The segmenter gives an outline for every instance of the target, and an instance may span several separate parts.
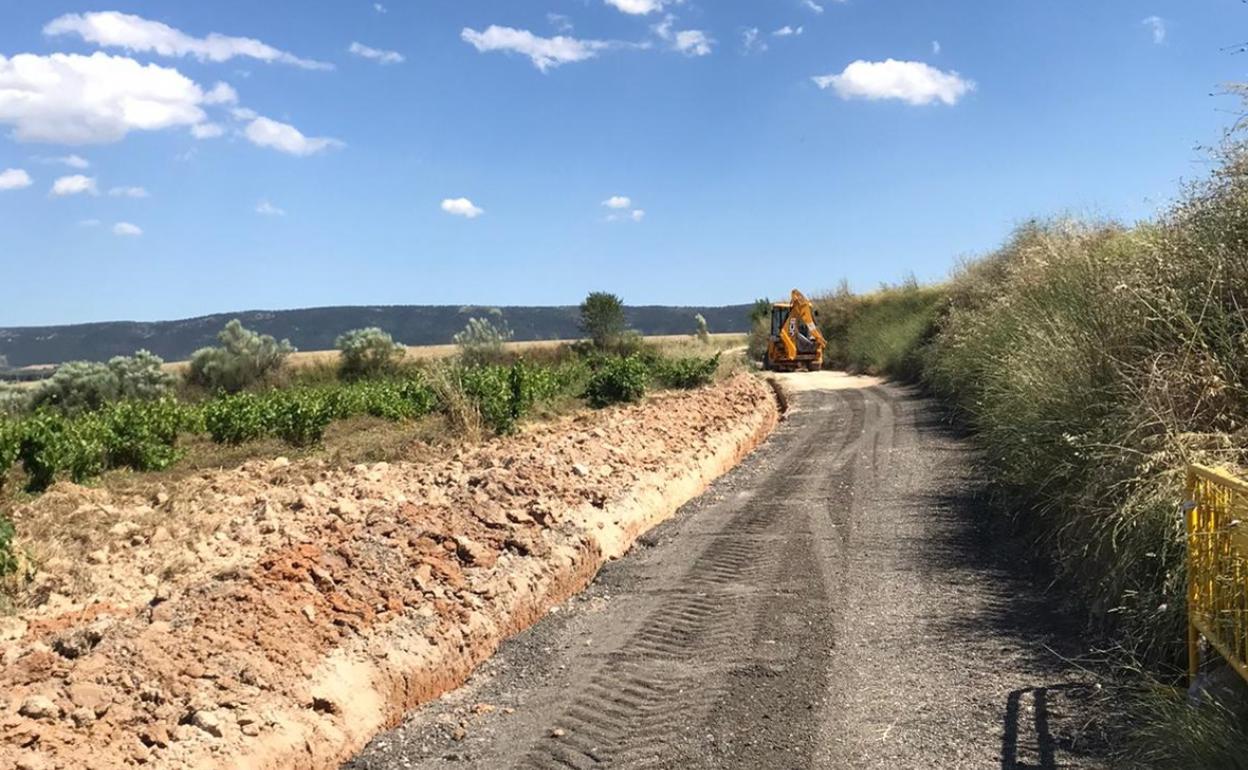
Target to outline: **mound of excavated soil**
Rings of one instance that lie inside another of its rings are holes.
[[[624,553],[637,535],[667,516],[759,443],[778,419],[774,399],[763,382],[744,374],[710,389],[657,397],[640,406],[615,409],[468,449],[433,464],[383,463],[343,471],[280,459],[190,479],[145,500],[65,487],[17,512],[18,524],[46,522],[49,510],[76,518],[94,546],[83,563],[51,563],[38,578],[41,602],[0,628],[0,767],[37,768],[194,767],[331,768],[407,710],[457,685],[505,639],[584,586],[605,560]]]

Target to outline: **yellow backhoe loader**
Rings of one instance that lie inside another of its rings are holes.
[[[768,347],[763,362],[764,369],[774,371],[795,371],[803,367],[810,371],[818,371],[822,366],[826,342],[815,323],[816,313],[810,301],[798,290],[793,289],[789,303],[775,303],[772,308]]]

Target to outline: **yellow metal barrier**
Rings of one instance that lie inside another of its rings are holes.
[[[1197,465],[1189,465],[1187,475],[1187,498],[1186,510],[1188,554],[1188,635],[1189,675],[1194,679],[1199,672],[1201,635],[1248,681],[1248,483],[1221,471]]]

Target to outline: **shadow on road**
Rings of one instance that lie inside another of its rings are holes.
[[[978,649],[1005,650],[1027,679],[1002,686],[1001,716],[1002,738],[1000,761],[1001,770],[1098,766],[1108,758],[1110,746],[1098,710],[1105,695],[1094,683],[1095,675],[1074,662],[1088,653],[1079,622],[1059,609],[1059,596],[1024,543],[1012,537],[1000,508],[990,504],[985,475],[966,434],[934,402],[911,389],[898,389],[897,410],[910,414],[925,452],[963,453],[967,461],[950,463],[951,473],[940,486],[915,495],[905,502],[928,515],[934,523],[925,542],[913,544],[909,552],[917,555],[914,567],[930,580],[954,590],[973,590],[984,598],[973,614],[938,619],[939,632],[964,644],[969,655]]]

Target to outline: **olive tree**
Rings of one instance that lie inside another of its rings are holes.
[[[188,373],[189,381],[208,389],[236,392],[263,380],[279,371],[287,358],[295,349],[288,340],[278,341],[270,335],[263,335],[245,328],[237,318],[230,321],[218,335],[219,346],[198,349],[192,356]]]
[[[401,344],[394,341],[391,335],[379,328],[371,327],[348,331],[336,339],[335,346],[340,352],[342,374],[349,378],[373,376],[393,371],[406,353],[406,348]]]

